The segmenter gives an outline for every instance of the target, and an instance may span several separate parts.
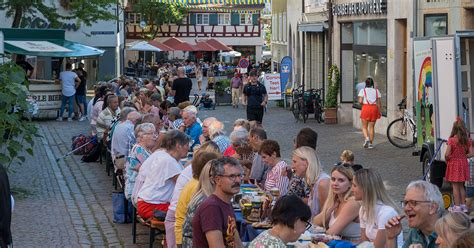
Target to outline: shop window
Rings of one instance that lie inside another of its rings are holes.
[[[230,25],[231,19],[230,14],[228,13],[219,13],[218,16],[218,24],[221,25]]]
[[[361,107],[358,101],[358,91],[364,83],[366,78],[370,76],[374,79],[376,88],[381,92],[382,108],[382,113],[386,113],[387,95],[387,39],[387,24],[385,20],[382,21],[364,21],[349,23],[341,23],[341,102],[352,102],[355,108]]]
[[[196,24],[199,25],[209,25],[209,14],[196,14]]]
[[[426,14],[428,15],[424,15],[424,36],[439,36],[446,35],[448,34],[447,23],[447,14]]]

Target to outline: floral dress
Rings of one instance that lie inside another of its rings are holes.
[[[192,199],[188,206],[183,225],[183,229],[182,231],[183,235],[182,242],[182,248],[192,248],[193,244],[192,239],[193,238],[192,233],[192,220],[198,207],[207,197],[201,192],[200,192],[192,198]]]
[[[453,136],[448,139],[448,144],[451,148],[451,153],[447,159],[446,157],[447,165],[445,177],[447,181],[452,182],[463,182],[468,181],[470,176],[469,171],[469,167],[466,154],[468,153],[471,145],[471,141],[469,138],[467,147],[463,147],[459,142],[457,136]]]
[[[259,235],[249,244],[249,248],[285,248],[287,247],[283,242],[282,240],[278,238],[271,235],[270,236],[269,230],[266,230]]]
[[[125,195],[127,199],[131,199],[130,198],[132,194],[138,172],[141,166],[146,159],[150,156],[150,152],[139,144],[135,144],[132,148],[127,158],[126,167],[126,171],[125,180],[126,178],[125,187]]]
[[[304,179],[305,178],[298,177],[300,176],[293,175],[290,180],[288,188],[288,195],[294,195],[299,197],[300,198],[309,198],[311,190],[311,189]]]

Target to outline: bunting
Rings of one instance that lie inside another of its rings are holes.
[[[176,3],[186,5],[186,6],[194,4],[219,4],[240,5],[261,4],[269,3],[272,1],[270,0],[153,0],[157,2],[168,3]]]

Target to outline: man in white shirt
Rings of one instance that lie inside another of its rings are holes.
[[[59,81],[61,82],[62,90],[62,101],[60,109],[59,117],[58,117],[57,121],[62,121],[65,108],[67,100],[69,102],[68,115],[68,121],[72,121],[72,114],[74,110],[74,96],[76,92],[76,89],[79,85],[81,81],[75,72],[72,72],[72,63],[66,63],[66,71],[61,72],[59,76]]]

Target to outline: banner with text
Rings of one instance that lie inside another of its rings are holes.
[[[278,74],[265,74],[264,77],[264,84],[266,88],[268,96],[268,100],[280,100],[282,99],[282,95],[280,79],[280,75]]]
[[[281,91],[284,92],[285,88],[290,76],[292,69],[292,61],[291,57],[287,56],[286,56],[282,58],[280,65],[280,69],[281,87]]]

